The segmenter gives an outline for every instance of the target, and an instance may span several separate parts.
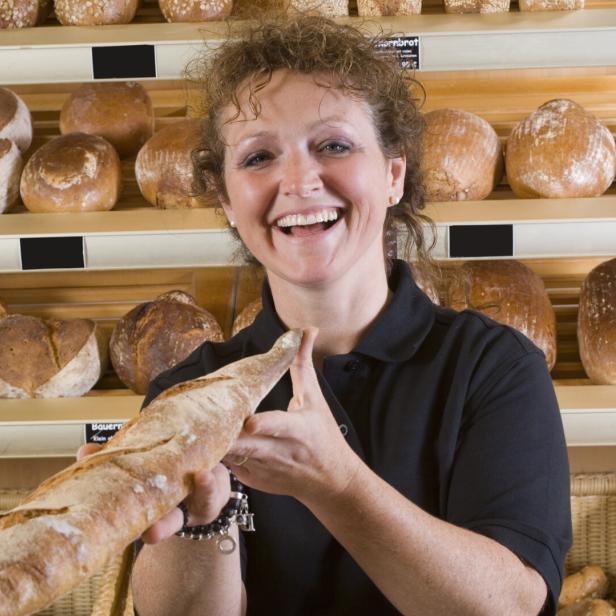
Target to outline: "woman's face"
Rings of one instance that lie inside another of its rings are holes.
[[[373,272],[384,268],[383,227],[387,206],[402,196],[405,165],[404,158],[387,159],[381,151],[368,106],[335,89],[318,86],[313,76],[281,70],[275,72],[270,83],[257,94],[262,111],[256,119],[247,106],[247,93],[243,89],[239,94],[242,113],[237,119],[223,126],[223,138],[226,143],[224,176],[228,198],[223,205],[228,218],[236,224],[239,233],[248,248],[272,275],[293,283],[304,285],[323,285],[346,276],[363,276],[368,282]],[[230,117],[234,110],[228,109],[225,117]]]

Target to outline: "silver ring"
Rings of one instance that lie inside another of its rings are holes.
[[[243,456],[241,460],[237,462],[236,461],[236,466],[241,466],[245,464],[248,460],[249,459],[248,456]]]

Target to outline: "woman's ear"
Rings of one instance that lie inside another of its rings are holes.
[[[388,180],[390,195],[389,205],[392,205],[398,203],[402,196],[404,191],[404,182],[406,171],[406,157],[404,153],[401,153],[401,155],[397,157],[388,159]]]
[[[219,193],[218,198],[219,202],[223,208],[228,221],[231,227],[235,227],[236,226],[235,222],[235,218],[231,206],[225,196]]]

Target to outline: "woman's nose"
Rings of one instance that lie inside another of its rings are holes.
[[[280,184],[281,192],[286,195],[292,195],[300,197],[307,197],[322,188],[323,184],[320,174],[320,169],[318,163],[311,157],[309,153],[295,153],[289,156],[282,170],[282,175]]]

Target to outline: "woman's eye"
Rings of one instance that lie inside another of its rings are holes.
[[[267,152],[261,151],[252,154],[245,158],[241,165],[243,167],[253,167],[258,166],[262,164],[271,158],[271,157]]]
[[[342,154],[347,152],[351,150],[351,146],[347,143],[336,141],[324,143],[320,148],[320,150],[327,153],[336,154]]]

